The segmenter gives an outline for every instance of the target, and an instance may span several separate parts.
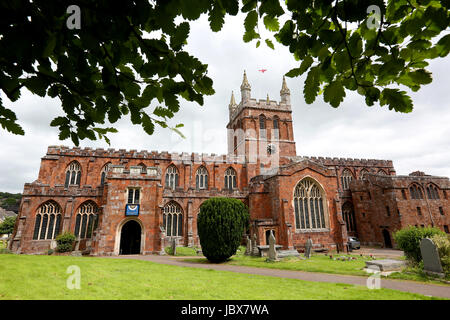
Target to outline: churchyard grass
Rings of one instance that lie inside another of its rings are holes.
[[[287,270],[325,273],[362,276],[369,276],[363,269],[365,266],[365,261],[374,260],[367,256],[340,254],[333,254],[333,258],[344,257],[353,257],[357,260],[343,261],[330,259],[330,257],[323,254],[312,254],[310,259],[301,260],[297,257],[290,257],[281,259],[277,262],[267,262],[267,257],[244,256],[241,251],[239,252],[226,262],[226,264],[241,266],[264,268]],[[397,272],[389,275],[385,278],[404,280],[409,280],[432,284],[449,285],[443,282],[426,275],[420,268],[413,268],[409,267],[401,272]],[[202,263],[209,263],[206,258],[189,258],[184,261]]]
[[[219,299],[353,299],[435,299],[417,294],[386,289],[372,290],[365,287],[346,284],[318,283],[291,279],[244,274],[206,269],[183,267],[159,264],[148,261],[121,259],[86,257],[4,254],[0,256],[0,299],[165,299],[206,299],[210,300]],[[67,273],[69,266],[76,266],[80,267],[81,289],[68,289],[66,280],[72,275]]]
[[[353,255],[335,255],[332,257],[347,257],[352,256],[357,258],[356,260],[344,261],[332,260],[329,256],[313,254],[310,259],[301,260],[297,257],[290,257],[281,259],[279,262],[266,262],[267,257],[260,257],[248,256],[237,254],[230,259],[226,264],[244,266],[276,269],[313,272],[353,275],[362,275],[367,276],[367,273],[363,269],[368,258],[363,258]],[[208,263],[207,258],[189,258],[184,261],[204,263]]]
[[[183,247],[181,246],[176,248],[176,256],[200,256],[200,254],[197,254],[197,250],[199,249],[192,247]],[[172,248],[169,246],[165,248],[165,252],[170,255],[172,252]]]

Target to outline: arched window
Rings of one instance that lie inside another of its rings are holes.
[[[80,185],[81,175],[81,168],[80,164],[76,161],[72,161],[69,165],[66,170],[65,182],[65,186],[66,188],[70,185]]]
[[[259,117],[260,131],[260,137],[262,138],[266,138],[266,117],[264,115],[260,115]]]
[[[97,229],[98,219],[98,207],[93,201],[89,201],[82,204],[79,208],[76,217],[74,233],[77,238],[78,239],[92,238],[93,230]]]
[[[426,187],[427,193],[428,199],[437,200],[435,199],[440,199],[437,187],[432,184],[431,184]]]
[[[356,232],[356,224],[354,210],[353,206],[351,202],[347,202],[342,206],[342,210],[343,218],[346,223],[347,231],[350,232]]]
[[[101,172],[101,186],[103,186],[104,185],[107,173],[108,172],[109,172],[111,167],[111,163],[107,163],[103,168]]]
[[[33,236],[33,240],[40,240],[53,239],[59,234],[61,225],[61,208],[56,202],[52,201],[48,201],[40,206],[37,211],[35,221],[35,226]]]
[[[411,197],[411,199],[423,199],[423,195],[422,188],[419,186],[415,184],[414,184],[410,186],[409,189]]]
[[[202,166],[198,168],[196,174],[196,189],[208,189],[208,173],[205,167]]]
[[[163,227],[166,232],[166,236],[182,236],[183,215],[181,207],[175,202],[172,201],[165,205],[163,209]]]
[[[278,140],[279,140],[280,136],[279,131],[279,118],[276,116],[274,116],[273,121],[273,130],[274,136],[273,134],[273,139]]]
[[[377,174],[384,175],[389,175],[384,171],[385,170],[379,169],[377,173]]]
[[[327,220],[325,219],[327,211],[325,199],[325,195],[321,187],[311,178],[305,178],[299,182],[295,188],[294,195],[294,205],[296,229],[322,229],[327,227]]]
[[[359,178],[361,180],[365,179],[365,175],[369,173],[370,172],[366,169],[363,169],[360,171]]]
[[[143,174],[147,173],[147,168],[145,164],[141,163],[137,165],[140,167],[141,167],[141,173],[145,173]]]
[[[227,189],[231,190],[236,188],[237,186],[236,176],[236,172],[233,168],[229,167],[225,172],[225,189]]]
[[[179,176],[177,168],[173,165],[172,165],[167,168],[165,178],[165,186],[169,188],[174,189],[178,186],[179,180]]]
[[[348,190],[349,188],[350,181],[352,180],[353,176],[350,170],[348,169],[344,169],[343,173],[342,171],[341,181],[343,190]]]

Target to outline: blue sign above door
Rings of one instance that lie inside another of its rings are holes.
[[[127,204],[126,207],[125,215],[128,216],[138,216],[139,214],[139,204]]]

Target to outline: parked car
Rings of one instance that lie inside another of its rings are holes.
[[[348,243],[351,249],[360,249],[360,241],[355,237],[348,237]]]

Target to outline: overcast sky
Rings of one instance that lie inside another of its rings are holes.
[[[378,105],[367,107],[363,97],[349,92],[340,107],[336,109],[325,103],[321,95],[314,104],[308,105],[304,102],[303,93],[304,76],[296,79],[286,78],[291,92],[294,132],[298,155],[379,159],[393,160],[397,174],[407,174],[416,170],[439,176],[450,176],[450,58],[432,61],[429,68],[433,75],[433,82],[415,93],[410,92],[414,105],[414,111],[409,114],[396,113]],[[153,136],[146,135],[140,127],[132,125],[127,116],[115,124],[120,133],[110,135],[111,147],[103,140],[94,142],[89,140],[81,141],[80,147],[150,150],[177,152],[198,152],[222,154],[227,153],[226,126],[228,119],[228,107],[232,89],[239,104],[240,98],[240,86],[245,68],[252,90],[252,98],[265,99],[268,93],[271,100],[280,100],[279,94],[281,87],[282,76],[292,68],[299,65],[286,48],[277,43],[275,52],[263,44],[255,49],[255,43],[242,42],[243,28],[243,16],[227,17],[223,30],[218,33],[210,31],[207,19],[204,15],[200,20],[191,24],[191,31],[186,50],[208,65],[208,73],[214,82],[215,96],[205,96],[205,105],[201,106],[182,100],[180,112],[176,114],[172,124],[184,123],[182,130],[187,139],[182,139],[168,129],[157,128]],[[25,136],[13,136],[0,128],[0,191],[22,192],[24,183],[37,179],[41,157],[45,155],[48,145],[62,145],[73,146],[70,140],[59,141],[58,130],[49,126],[52,119],[62,114],[59,100],[39,97],[22,90],[22,97],[14,103],[8,102],[6,96],[2,96],[5,106],[15,111],[22,126],[26,132]],[[260,68],[268,69],[265,73],[258,72]]]

